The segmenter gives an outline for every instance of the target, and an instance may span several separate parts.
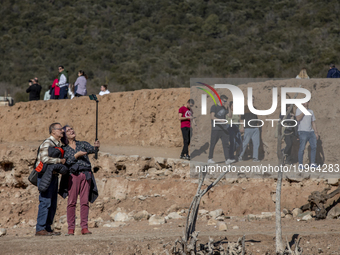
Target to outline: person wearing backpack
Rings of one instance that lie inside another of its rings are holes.
[[[57,206],[58,184],[58,173],[53,172],[52,176],[51,181],[46,191],[43,192],[39,191],[39,206],[37,218],[36,231],[36,236],[43,236],[60,235],[60,232],[54,232],[51,228],[51,226],[54,222],[54,217],[56,212]],[[41,165],[48,164],[65,164],[66,160],[67,159],[55,158],[49,156],[49,147],[61,147],[61,139],[63,136],[63,132],[64,132],[60,123],[52,123],[49,127],[50,138],[48,138],[40,145],[39,150],[34,168],[38,170]],[[42,178],[42,174],[38,174],[37,182],[37,186],[39,186]]]
[[[335,64],[330,64],[329,70],[327,74],[327,78],[340,78],[340,72],[335,66]]]

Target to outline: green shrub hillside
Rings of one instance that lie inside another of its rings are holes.
[[[57,65],[64,65],[69,72],[71,81],[75,81],[78,69],[84,69],[89,77],[89,92],[99,92],[99,85],[108,82],[110,91],[120,91],[147,88],[189,87],[189,77],[295,77],[302,67],[306,67],[310,77],[326,77],[328,66],[331,62],[340,65],[340,21],[340,3],[336,0],[324,1],[308,0],[236,0],[232,1],[174,0],[165,1],[161,0],[117,0],[113,1],[95,0],[80,0],[76,1],[60,0],[39,1],[35,0],[2,0],[0,4],[0,83],[2,87],[17,93],[17,100],[24,100],[27,96],[23,94],[29,78],[38,77],[45,91],[52,82],[57,73]]]

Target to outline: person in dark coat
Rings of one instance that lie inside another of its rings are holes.
[[[57,208],[58,184],[58,173],[52,173],[51,181],[49,183],[47,190],[43,192],[39,192],[39,204],[37,220],[36,229],[36,236],[44,236],[59,235],[62,233],[53,231],[51,227],[54,222],[54,218]],[[60,140],[63,136],[63,132],[64,132],[60,123],[52,123],[49,127],[49,132],[51,136],[44,141],[39,147],[35,164],[34,165],[34,169],[38,172],[42,164],[44,165],[65,164],[66,160],[65,159],[55,158],[49,156],[49,151],[48,151],[50,147],[61,147],[61,142]],[[37,179],[37,186],[40,186],[42,175],[38,174]]]
[[[334,64],[330,64],[329,70],[327,74],[327,78],[340,78],[340,71],[336,68]]]
[[[65,145],[63,148],[65,152],[64,156],[66,159],[66,165],[69,167],[70,175],[64,175],[61,181],[59,194],[64,198],[68,197],[67,213],[68,231],[68,235],[74,235],[75,225],[75,217],[77,198],[79,194],[80,197],[80,213],[82,232],[83,235],[92,233],[88,229],[89,202],[93,203],[98,196],[98,191],[88,155],[96,152],[96,148],[99,148],[100,144],[98,139],[92,147],[88,142],[76,140],[76,135],[72,127],[68,126],[63,127],[65,134],[63,138],[63,142]]]
[[[40,96],[41,90],[42,88],[38,82],[38,78],[35,78],[29,82],[29,88],[27,88],[26,93],[29,93],[29,101],[40,100]]]
[[[47,190],[50,185],[52,178],[53,174],[59,173],[63,175],[68,173],[68,169],[64,164],[58,163],[60,164],[44,164],[43,168],[39,174],[40,174],[41,178],[40,182],[38,186],[38,190],[41,192],[45,192]],[[64,152],[61,148],[52,147],[48,147],[48,156],[52,158],[63,158]]]

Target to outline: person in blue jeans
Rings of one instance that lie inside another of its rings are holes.
[[[46,191],[40,192],[39,197],[39,205],[36,228],[36,236],[43,236],[60,235],[60,232],[55,232],[51,229],[56,211],[57,207],[58,181],[58,173],[53,173],[50,185]],[[63,132],[64,132],[60,123],[52,123],[49,127],[49,132],[51,136],[44,141],[40,146],[35,165],[36,169],[40,163],[47,164],[65,164],[66,159],[64,159],[49,157],[48,152],[48,147],[61,147],[61,139],[63,136]],[[37,182],[39,187],[41,181],[42,175],[38,173],[38,178]]]
[[[260,121],[256,121],[257,118],[258,120],[258,116],[250,112],[248,105],[246,105],[245,108],[245,114],[241,116],[241,120],[244,120],[244,126],[241,125],[241,133],[243,129],[244,131],[244,135],[241,154],[239,156],[238,161],[242,161],[243,159],[244,154],[250,141],[251,140],[252,140],[253,146],[253,162],[260,162],[259,157],[258,159],[258,154],[260,143],[260,132],[259,127]]]
[[[303,169],[303,160],[304,150],[307,143],[308,142],[309,142],[311,149],[311,157],[310,159],[311,167],[317,167],[315,160],[316,157],[317,141],[319,137],[316,125],[316,119],[314,113],[310,108],[309,110],[309,102],[302,104],[308,111],[311,115],[306,115],[298,108],[295,115],[298,122],[298,133],[300,142],[298,156],[299,165],[299,169]]]
[[[230,142],[229,157],[231,160],[235,160],[235,152],[237,149],[242,143],[242,139],[241,134],[239,130],[239,125],[233,123],[238,123],[240,118],[240,116],[238,115],[233,115],[233,101],[230,101],[229,105],[228,122],[228,129],[227,129],[229,133]]]

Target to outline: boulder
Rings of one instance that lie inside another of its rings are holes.
[[[31,219],[28,221],[28,225],[31,227],[37,226],[35,225],[37,224],[36,220]]]
[[[140,195],[136,197],[138,198],[138,199],[142,201],[146,200],[148,198],[145,196]]]
[[[169,213],[167,217],[170,219],[181,219],[184,217],[180,215],[176,212],[171,212],[170,215]]]
[[[128,215],[128,214],[122,212],[118,212],[114,217],[114,221],[117,222],[125,222],[130,220],[129,216]]]
[[[214,219],[209,219],[207,225],[209,226],[213,226],[217,225],[218,221]]]
[[[337,178],[328,178],[327,181],[327,183],[334,186],[338,186],[339,184],[339,179]]]
[[[306,214],[308,215],[304,215],[301,220],[306,221],[313,219],[312,218],[311,214]]]
[[[285,207],[282,211],[285,215],[290,214],[292,213],[287,209]]]
[[[311,211],[307,211],[302,213],[301,213],[298,215],[297,216],[298,218],[302,218],[307,215],[310,215],[311,217],[312,213]]]
[[[165,224],[166,222],[165,218],[161,216],[156,215],[152,215],[149,220],[149,225],[158,225]]]
[[[294,218],[298,216],[298,215],[302,213],[302,210],[299,208],[295,208],[294,210],[293,208],[292,214]]]
[[[202,216],[203,215],[205,215],[209,213],[210,212],[204,209],[200,209],[198,212],[198,214]]]
[[[6,235],[7,231],[5,228],[0,228],[0,236]]]
[[[290,214],[288,214],[284,216],[286,217],[284,218],[289,219],[293,219],[293,216]]]
[[[327,217],[327,218],[331,219],[338,218],[340,215],[340,207],[334,207],[328,212]]]
[[[213,218],[214,219],[222,215],[223,214],[223,210],[222,209],[219,209],[209,212],[209,216]]]
[[[227,226],[225,222],[217,222],[217,227],[219,231],[227,231]]]
[[[150,214],[145,210],[141,211],[140,211],[136,213],[133,217],[134,219],[138,221],[141,220],[145,220],[143,219],[148,220],[150,218]]]
[[[249,222],[251,220],[256,220],[256,215],[252,214],[249,214],[248,217]]]
[[[174,212],[172,211],[177,211],[181,208],[176,204],[174,204],[170,206],[171,207],[167,209],[167,213]]]

